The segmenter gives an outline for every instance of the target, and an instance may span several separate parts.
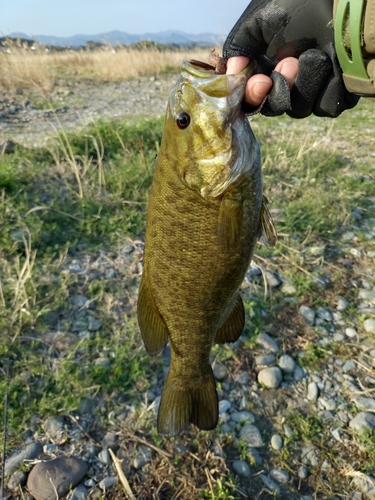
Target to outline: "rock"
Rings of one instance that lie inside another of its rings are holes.
[[[355,338],[357,336],[357,332],[355,328],[349,327],[348,326],[345,330],[345,334],[350,338]]]
[[[111,476],[105,478],[99,482],[98,486],[104,491],[107,489],[111,488],[113,485],[117,483],[117,477]]]
[[[227,368],[223,365],[219,363],[216,363],[213,370],[214,376],[216,379],[216,380],[220,381],[224,379],[228,374],[228,372]]]
[[[254,415],[251,413],[247,411],[239,411],[241,412],[236,412],[231,414],[230,416],[233,421],[237,423],[246,423],[244,422],[254,423],[255,419]]]
[[[56,452],[58,448],[59,447],[55,444],[47,443],[49,444],[44,445],[43,448],[43,452],[46,454],[52,454]]]
[[[251,464],[257,465],[261,465],[263,461],[259,452],[256,448],[251,448],[250,446],[247,451],[247,457]]]
[[[372,399],[364,397],[358,397],[354,399],[354,404],[355,402],[356,406],[362,409],[364,409],[368,411],[375,411],[375,399]]]
[[[71,297],[70,301],[74,307],[80,309],[86,307],[90,302],[88,298],[87,297],[80,294],[78,294]]]
[[[278,434],[274,434],[271,439],[271,445],[273,449],[278,450],[282,449],[283,447],[283,438]]]
[[[264,349],[274,353],[278,353],[279,352],[279,348],[277,344],[274,339],[271,338],[268,334],[264,333],[260,333],[257,338],[257,343],[263,347]]]
[[[265,475],[264,474],[260,474],[259,477],[263,483],[266,487],[268,489],[273,493],[274,493],[277,495],[279,495],[281,490],[280,489],[280,488],[273,480],[269,478]]]
[[[248,384],[249,380],[250,380],[249,376],[247,372],[241,372],[243,373],[238,373],[234,375],[234,378],[235,382],[240,383],[238,384],[244,385]]]
[[[10,490],[14,490],[18,488],[23,486],[26,482],[27,476],[27,474],[21,470],[17,470],[17,471],[13,473],[10,477],[8,481],[7,486]]]
[[[99,461],[105,465],[111,465],[111,458],[109,452],[107,448],[102,449],[98,455],[98,459],[101,460]]]
[[[319,449],[313,445],[311,444],[310,444],[305,447],[302,448],[302,463],[307,465],[308,464],[309,464],[314,467],[318,465],[320,456]]]
[[[306,479],[308,477],[309,473],[307,467],[304,465],[303,465],[298,469],[297,474],[300,479]]]
[[[44,427],[45,427],[45,432],[54,440],[59,439],[64,431],[65,419],[63,416],[56,416],[58,417],[54,417],[47,419],[47,420]]]
[[[278,363],[278,365],[281,369],[283,371],[290,374],[294,372],[295,368],[295,361],[290,355],[284,354],[279,358]]]
[[[333,340],[337,342],[342,342],[344,339],[344,335],[338,332],[335,332],[333,336]]]
[[[368,302],[371,302],[375,300],[375,294],[373,291],[365,289],[360,289],[359,292],[358,297]]]
[[[363,324],[364,330],[368,333],[375,333],[375,319],[366,319]]]
[[[289,296],[294,296],[297,292],[296,288],[291,284],[286,282],[286,283],[283,284],[281,288],[282,293]]]
[[[366,494],[366,496],[374,500],[375,496],[375,479],[371,476],[364,474],[360,471],[358,477],[354,477],[353,480],[353,484],[355,488]]]
[[[319,390],[317,385],[315,382],[311,382],[308,384],[307,391],[307,399],[312,402],[315,403],[319,395]]]
[[[101,328],[102,324],[103,323],[99,320],[91,316],[89,316],[88,319],[88,329],[91,331],[97,331]]]
[[[75,334],[64,332],[57,331],[55,332],[49,332],[43,335],[43,340],[48,344],[55,347],[57,350],[62,351],[67,350],[73,346],[78,342],[78,338]]]
[[[219,414],[225,413],[226,412],[230,409],[232,405],[229,401],[225,400],[220,400],[218,406],[219,410]]]
[[[266,278],[267,282],[270,287],[275,288],[281,285],[282,283],[282,282],[279,276],[275,273],[267,270],[265,273]]]
[[[347,300],[341,297],[338,297],[337,304],[337,305],[336,309],[341,312],[347,309],[350,304]]]
[[[276,362],[276,358],[274,354],[268,354],[264,355],[260,355],[255,357],[255,365],[258,366],[268,366],[273,364]]]
[[[375,415],[371,413],[365,412],[359,412],[349,423],[349,427],[354,430],[358,432],[359,432],[363,431],[367,429],[371,429],[375,430]]]
[[[151,461],[152,457],[152,451],[146,446],[142,446],[142,445],[137,448],[136,455],[134,459],[132,464],[135,469],[140,469],[149,462]]]
[[[356,365],[353,360],[349,360],[345,362],[342,368],[343,372],[346,373],[350,372],[350,371],[355,369],[356,367]]]
[[[288,472],[280,468],[276,468],[278,469],[272,469],[270,472],[270,478],[276,481],[280,484],[285,484],[289,482],[290,477]]]
[[[115,434],[111,432],[107,432],[103,438],[102,437],[101,444],[104,446],[111,448],[115,447],[118,441],[118,435]]]
[[[53,460],[45,462],[40,462],[35,465],[28,476],[27,487],[32,496],[37,500],[56,500],[56,491],[59,497],[65,496],[71,488],[77,485],[85,476],[88,466],[86,462],[78,458],[61,456]]]
[[[237,474],[247,478],[250,477],[251,471],[249,466],[246,461],[241,460],[237,460],[233,462],[233,468]]]
[[[264,385],[265,387],[270,388],[278,388],[282,380],[282,373],[279,367],[269,367],[261,370],[258,374],[258,382]]]
[[[24,460],[32,460],[38,457],[42,452],[42,446],[38,443],[30,443],[19,451],[13,454],[8,458],[6,459],[5,464],[4,471],[5,475],[9,475],[14,471],[18,469],[21,464]]]
[[[297,382],[301,381],[306,375],[304,371],[301,367],[297,365],[295,368],[293,375],[294,380]]]
[[[327,322],[332,322],[334,319],[334,317],[330,309],[328,308],[319,307],[317,311],[317,314],[319,318]]]
[[[307,306],[301,306],[299,309],[299,311],[301,315],[304,319],[307,324],[311,326],[313,326],[315,322],[316,313],[315,310]]]
[[[69,494],[69,500],[86,500],[86,497],[87,499],[89,493],[85,486],[83,485],[79,485],[73,490],[72,491],[70,496]]]
[[[254,448],[258,448],[264,446],[264,445],[259,429],[255,426],[251,424],[247,424],[242,427],[239,437],[247,444],[251,447]]]
[[[232,433],[232,429],[228,424],[224,423],[221,427],[220,430],[221,434],[230,434]]]
[[[109,358],[105,357],[99,357],[95,359],[94,358],[93,363],[94,365],[101,368],[101,369],[105,371],[109,370],[111,364],[111,360]]]
[[[336,401],[332,398],[327,399],[325,398],[320,398],[320,400],[319,400],[326,410],[332,411],[336,409]]]

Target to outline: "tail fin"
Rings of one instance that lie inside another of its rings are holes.
[[[184,388],[175,384],[172,378],[168,375],[162,395],[158,415],[157,427],[160,435],[170,437],[175,436],[188,427],[189,423],[192,423],[202,430],[210,430],[216,427],[218,420],[218,399],[212,370],[203,383],[198,386],[190,388]]]

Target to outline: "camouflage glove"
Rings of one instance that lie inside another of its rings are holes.
[[[334,27],[335,35],[335,45],[340,64],[343,72],[343,78],[347,89],[359,95],[366,97],[375,97],[375,21],[375,0],[334,0],[334,7],[335,23]]]
[[[334,48],[333,13],[333,0],[252,0],[228,36],[223,49],[224,60],[239,55],[257,59],[257,72],[270,75],[274,83],[272,90],[261,108],[261,112],[269,116],[276,116],[285,112],[293,118],[303,118],[313,113],[318,116],[336,117],[346,109],[353,108],[360,98],[348,92],[343,82],[342,73]],[[291,93],[285,79],[273,70],[276,64],[286,57],[299,57],[299,71]],[[244,111],[250,113],[256,111],[245,104]]]

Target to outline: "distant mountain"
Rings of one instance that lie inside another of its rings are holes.
[[[148,40],[162,44],[168,44],[172,43],[181,45],[186,44],[193,43],[220,44],[224,42],[224,37],[212,33],[190,34],[183,32],[170,30],[157,33],[131,34],[115,30],[110,32],[93,35],[80,34],[69,37],[61,37],[41,35],[30,36],[23,33],[12,33],[6,36],[8,38],[20,38],[28,40],[34,40],[39,43],[44,45],[65,46],[74,46],[72,47],[84,46],[89,41],[104,43],[109,43],[113,45],[121,44],[128,45],[136,43],[144,40]]]

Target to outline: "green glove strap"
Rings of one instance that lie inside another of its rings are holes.
[[[344,74],[351,77],[370,80],[362,57],[361,42],[362,16],[363,14],[364,0],[339,0],[337,7],[334,26],[335,46],[340,65]],[[344,43],[344,36],[347,18],[349,20],[350,40],[350,46],[347,48]],[[347,53],[349,48],[351,56]]]

